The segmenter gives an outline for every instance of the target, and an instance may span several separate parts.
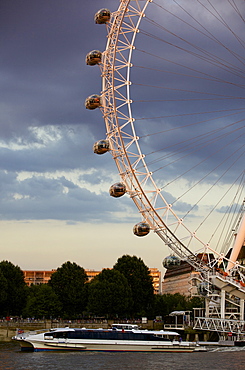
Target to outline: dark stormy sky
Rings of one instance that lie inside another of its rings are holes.
[[[92,151],[93,142],[105,137],[105,128],[101,112],[97,110],[92,112],[85,109],[84,104],[86,97],[101,90],[100,68],[85,66],[85,56],[92,49],[104,50],[106,43],[106,26],[95,24],[93,18],[96,11],[103,7],[116,11],[119,1],[114,0],[96,1],[80,0],[2,0],[0,6],[0,78],[1,84],[0,107],[0,181],[1,190],[0,205],[1,249],[0,260],[6,259],[25,269],[55,269],[67,260],[74,261],[85,268],[98,269],[112,266],[122,254],[136,255],[142,258],[148,266],[161,268],[162,259],[169,253],[153,234],[144,239],[135,237],[132,233],[132,226],[140,220],[138,214],[129,198],[113,199],[107,194],[109,186],[120,179],[111,155],[97,156]],[[230,122],[225,116],[224,98],[222,104],[213,100],[205,107],[203,101],[195,101],[196,95],[193,91],[210,98],[210,78],[229,79],[229,83],[215,88],[212,92],[217,95],[236,96],[238,90],[230,82],[239,83],[242,72],[244,78],[244,48],[242,61],[233,56],[227,61],[227,52],[222,56],[228,63],[235,63],[241,69],[235,77],[230,78],[226,67],[217,71],[215,63],[206,63],[210,55],[201,58],[196,56],[197,49],[193,47],[190,54],[185,52],[186,42],[180,39],[177,47],[171,48],[175,38],[174,32],[180,30],[190,42],[212,53],[216,46],[214,41],[203,36],[204,28],[195,21],[192,28],[187,26],[188,13],[196,9],[196,20],[205,20],[204,25],[222,42],[224,35],[221,24],[221,19],[229,19],[234,31],[240,36],[243,22],[237,23],[238,11],[244,16],[244,1],[212,1],[216,8],[212,8],[209,1],[192,1],[182,0],[170,2],[157,0],[159,7],[149,9],[149,17],[166,28],[164,44],[160,35],[162,29],[144,21],[142,25],[149,33],[139,35],[133,61],[135,66],[131,77],[137,82],[132,88],[137,129],[142,137],[142,146],[145,153],[149,154],[149,164],[155,162],[152,167],[161,186],[164,186],[158,158],[169,151],[158,132],[180,126],[180,120],[164,118],[162,112],[164,106],[165,115],[182,114],[181,125],[186,126],[198,120],[189,114],[195,108],[202,120],[208,120],[199,112],[208,111],[221,111],[215,121],[208,121],[209,132],[213,126],[217,128]],[[187,174],[177,186],[193,183],[195,177],[201,178],[203,173],[196,164],[206,158],[211,149],[203,144],[203,149],[170,167],[165,176],[167,182],[189,163],[197,169]],[[237,112],[245,105],[236,99],[228,99],[241,122],[239,129],[244,131],[244,117]],[[223,187],[230,186],[231,180],[239,172],[237,168],[223,180]],[[189,139],[190,132],[184,129],[176,132],[183,142]],[[172,145],[177,136],[173,130],[166,140]],[[170,194],[170,198],[179,196],[175,190],[167,188],[165,194]],[[184,199],[179,205],[181,213],[191,199]],[[174,26],[172,12],[183,20]],[[212,163],[224,154],[216,149],[216,156],[212,158]],[[161,96],[163,80],[165,94],[169,94],[164,102]],[[239,93],[244,99],[244,79]],[[237,149],[245,139],[241,137],[236,141]],[[200,2],[210,7],[203,13]],[[238,41],[240,54],[245,41]],[[153,48],[158,49],[158,55],[153,58]],[[204,161],[207,168],[212,168],[209,160]],[[200,135],[203,131],[197,127],[195,135]],[[217,7],[222,10],[222,17],[217,15]],[[183,104],[183,89],[188,102]],[[195,188],[193,194],[199,193],[200,188]],[[141,124],[143,118],[147,118],[146,124]],[[189,68],[183,67],[184,59]],[[149,54],[144,53],[147,45]],[[153,74],[147,73],[154,67]],[[232,39],[226,43],[232,46]],[[158,89],[150,89],[158,84]]]

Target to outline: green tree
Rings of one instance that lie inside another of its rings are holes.
[[[114,269],[120,271],[126,278],[131,289],[132,294],[133,302],[131,309],[131,315],[139,317],[140,316],[152,316],[153,311],[154,293],[152,282],[152,278],[150,274],[149,268],[145,265],[142,259],[134,256],[125,255],[118,259],[116,264],[114,265]]]
[[[162,297],[165,307],[165,315],[169,315],[172,311],[183,311],[187,310],[188,302],[188,297],[179,293],[174,293],[176,294],[163,294]]]
[[[87,297],[85,283],[87,282],[88,278],[84,269],[75,263],[68,261],[58,268],[56,272],[52,274],[49,284],[50,285],[62,304],[63,316],[67,318],[76,318],[81,316],[86,307],[87,303]]]
[[[25,283],[23,271],[17,266],[13,265],[10,261],[2,261],[0,264],[0,290],[1,288],[0,298],[3,302],[0,307],[0,314],[4,316],[8,315],[17,316],[21,315],[26,303],[28,289]]]
[[[203,299],[198,297],[191,297],[183,295],[179,293],[174,293],[176,294],[170,294],[156,295],[155,298],[154,312],[154,316],[161,316],[163,317],[168,315],[173,311],[192,311],[193,308],[202,307],[203,307]]]
[[[33,285],[29,287],[29,289],[26,307],[23,311],[23,315],[27,317],[44,318],[57,317],[61,314],[61,310],[62,306],[57,296],[54,292],[51,286],[49,286],[46,284],[42,284],[38,285]]]
[[[112,269],[103,269],[101,273],[98,275],[90,282],[88,290],[89,291],[88,302],[88,310],[90,314],[102,316],[109,316],[110,318],[117,317],[126,317],[132,302],[132,297],[131,290],[126,279],[123,274],[116,270]]]
[[[163,295],[155,295],[154,298],[154,317],[159,316],[165,317],[168,313],[168,311],[166,303]]]
[[[194,308],[203,308],[205,305],[205,301],[203,297],[193,296],[194,297],[189,297],[188,299],[187,306],[187,310],[192,310]]]
[[[6,306],[7,296],[7,280],[4,276],[1,270],[0,271],[0,314],[2,314],[2,309]]]

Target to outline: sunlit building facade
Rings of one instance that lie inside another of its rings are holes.
[[[23,271],[24,275],[24,279],[26,283],[28,286],[32,285],[47,284],[50,279],[52,275],[57,270],[53,269],[51,271],[33,270],[25,270]],[[154,291],[155,294],[160,294],[161,292],[161,272],[156,268],[149,268],[152,279]],[[101,272],[101,270],[85,269],[88,279],[88,281],[90,281],[97,275]]]

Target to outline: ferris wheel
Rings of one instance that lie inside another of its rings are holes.
[[[235,277],[245,285],[244,266],[238,263],[237,259],[245,238],[244,197],[244,143],[245,127],[244,122],[245,104],[245,25],[244,21],[245,7],[243,0],[196,0],[191,2],[175,0],[165,2],[158,0],[121,0],[118,9],[113,12],[105,8],[95,13],[95,23],[105,25],[109,33],[105,51],[94,50],[88,53],[86,59],[87,65],[100,65],[102,80],[102,91],[87,97],[85,104],[88,109],[100,108],[106,125],[106,137],[94,143],[94,152],[98,154],[110,153],[116,164],[121,181],[110,187],[110,195],[117,198],[127,193],[140,212],[140,221],[132,228],[135,235],[144,236],[151,232],[156,233],[175,256],[190,263],[207,281],[211,270],[217,269],[235,281]],[[244,291],[244,286],[239,286],[239,291]],[[237,245],[233,248],[235,238]]]

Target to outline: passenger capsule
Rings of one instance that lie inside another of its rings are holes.
[[[180,265],[181,263],[181,261],[177,256],[171,255],[169,256],[168,256],[164,259],[162,263],[164,268],[169,269],[173,269],[175,267]]]
[[[126,192],[126,186],[122,183],[117,183],[113,185],[112,185],[109,190],[110,197],[111,196],[115,197],[117,198],[123,196]]]
[[[95,142],[93,146],[93,149],[94,153],[98,154],[100,155],[105,153],[110,150],[109,141],[107,140],[100,140],[96,142]]]
[[[145,235],[149,234],[150,230],[150,226],[147,223],[141,222],[135,225],[133,229],[133,233],[137,236],[141,237],[142,236],[147,236]]]
[[[110,10],[106,9],[101,9],[95,14],[94,19],[96,24],[104,24],[108,22],[109,22],[111,14]]]
[[[101,107],[101,99],[99,95],[95,95],[95,94],[90,96],[86,99],[85,104],[86,109],[88,109],[92,110],[98,108],[100,105]]]
[[[102,55],[102,53],[101,52],[97,50],[92,50],[94,51],[90,51],[86,56],[86,64],[92,66],[93,66],[97,64],[101,63]]]

